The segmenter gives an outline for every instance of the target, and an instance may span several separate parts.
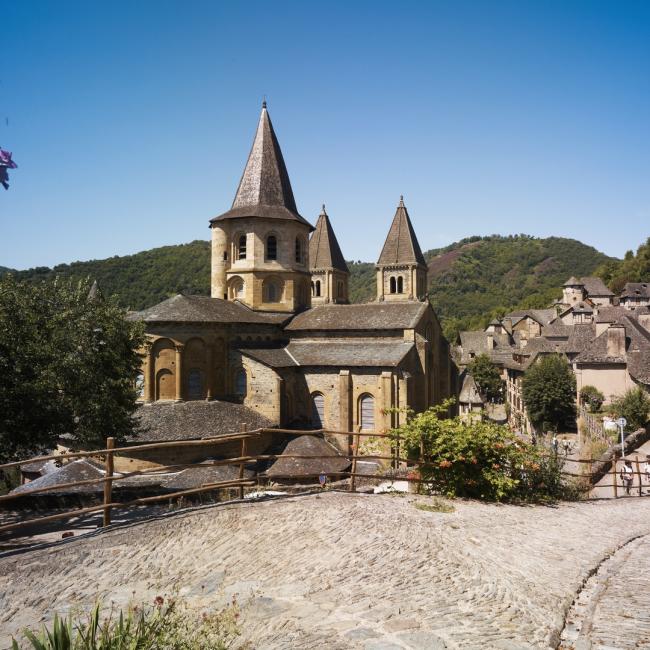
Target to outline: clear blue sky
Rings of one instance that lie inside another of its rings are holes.
[[[270,2],[164,1],[4,2],[0,16],[0,146],[12,151],[20,168],[11,173],[11,190],[0,190],[0,265],[19,268],[106,257],[209,237],[208,219],[229,208],[250,147],[264,93],[281,144],[300,212],[313,223],[325,201],[346,258],[375,261],[402,193],[424,250],[476,234],[517,233],[574,237],[618,257],[650,236],[650,2],[549,0],[413,2]]]

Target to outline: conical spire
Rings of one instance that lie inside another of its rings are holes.
[[[215,218],[212,222],[224,219],[255,216],[293,220],[297,220],[312,227],[298,212],[284,160],[264,100],[257,129],[251,150],[232,205],[231,210]]]
[[[319,216],[316,224],[316,228],[310,239],[309,246],[310,269],[323,269],[334,268],[349,274],[349,271],[338,242],[325,209],[325,205],[323,205],[321,214]]]
[[[426,266],[426,262],[423,256],[403,200],[402,195],[392,223],[377,263],[379,265],[412,264],[420,264]]]

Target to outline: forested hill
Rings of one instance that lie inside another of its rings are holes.
[[[603,268],[617,261],[576,240],[555,237],[540,239],[524,235],[510,236],[470,237],[440,249],[429,250],[424,254],[428,262],[431,300],[444,325],[447,336],[453,336],[456,330],[482,326],[498,313],[517,308],[546,306],[560,295],[561,286],[568,277],[592,274],[599,267]],[[59,265],[53,268],[41,267],[15,273],[21,279],[45,279],[55,276],[90,277],[97,280],[104,294],[117,294],[121,304],[134,310],[155,304],[176,293],[209,294],[210,257],[209,242],[195,241],[188,244],[158,248],[128,256]],[[356,302],[373,299],[375,295],[375,263],[352,262],[350,266],[351,273],[350,290],[352,300]]]

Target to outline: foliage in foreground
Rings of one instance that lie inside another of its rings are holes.
[[[420,468],[420,476],[434,492],[453,497],[464,497],[495,501],[542,501],[575,498],[573,487],[564,484],[561,474],[562,460],[546,449],[521,440],[506,427],[487,421],[466,422],[458,418],[444,418],[450,403],[445,403],[411,417],[406,424],[390,432],[395,437],[399,436],[400,443],[411,458],[419,457],[423,448],[425,462]]]
[[[102,446],[106,436],[112,435],[119,441],[134,430],[133,416],[136,406],[135,383],[141,361],[138,352],[145,342],[142,324],[125,321],[125,311],[117,306],[114,300],[104,300],[100,295],[88,296],[91,288],[89,281],[19,282],[9,275],[0,278],[0,460],[24,456],[55,445],[59,436],[65,433],[72,434],[76,442],[88,446]]]
[[[531,422],[537,430],[558,432],[563,428],[571,428],[575,427],[576,409],[575,401],[576,389],[576,382],[575,377],[565,358],[557,354],[543,356],[539,362],[535,363],[525,372],[522,385],[523,399]]]
[[[629,432],[633,432],[647,425],[650,415],[650,398],[646,392],[639,387],[629,390],[623,395],[612,402],[611,409],[616,418],[624,417],[627,421],[626,430]]]
[[[153,607],[140,608],[132,605],[125,612],[102,621],[99,604],[84,620],[74,621],[71,614],[65,619],[55,616],[51,629],[44,626],[39,635],[25,629],[24,635],[33,650],[226,650],[232,647],[240,632],[237,621],[239,615],[236,603],[221,611],[199,614],[190,610],[187,606],[173,599],[166,602],[160,596],[155,599]],[[13,650],[19,650],[19,643],[14,638],[12,646]]]

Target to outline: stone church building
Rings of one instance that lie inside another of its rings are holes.
[[[158,409],[165,401],[170,419],[181,402],[185,414],[192,401],[219,402],[219,430],[237,431],[242,424],[242,409],[277,426],[326,428],[335,431],[386,430],[405,417],[388,411],[392,406],[420,411],[456,393],[456,370],[438,320],[427,298],[427,268],[404,202],[400,200],[376,266],[377,293],[375,302],[349,305],[349,271],[324,205],[315,227],[298,212],[282,153],[264,103],[254,141],[231,208],[211,221],[211,297],[178,295],[131,316],[144,321],[151,345],[144,358],[143,371],[142,409]],[[157,417],[156,426],[164,427],[164,418]]]

